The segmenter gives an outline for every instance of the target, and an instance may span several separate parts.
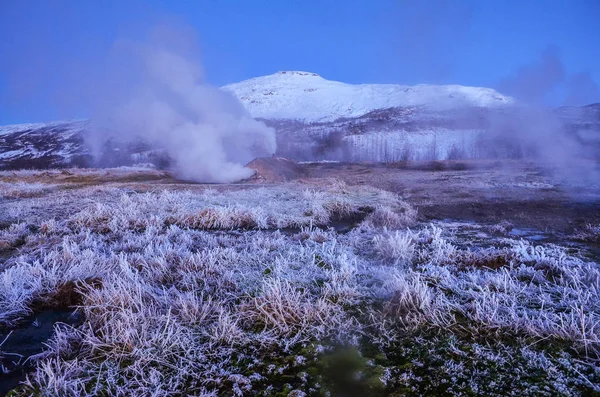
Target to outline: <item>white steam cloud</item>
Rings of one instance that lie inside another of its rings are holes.
[[[556,177],[568,182],[577,183],[595,183],[598,179],[600,171],[597,166],[598,144],[586,137],[584,132],[568,127],[565,119],[560,117],[560,112],[575,119],[583,116],[587,122],[593,122],[583,109],[552,109],[545,106],[546,99],[558,88],[566,82],[567,94],[566,102],[570,104],[586,104],[593,100],[597,91],[593,80],[587,72],[575,73],[569,77],[558,48],[551,46],[540,53],[537,59],[528,64],[521,65],[500,84],[502,92],[512,95],[519,100],[520,105],[499,117],[490,119],[490,134],[516,142],[521,149],[525,158],[536,162],[543,167],[554,172]]]
[[[257,157],[271,155],[276,151],[275,131],[262,123],[253,119],[238,100],[230,94],[205,82],[193,35],[189,31],[162,26],[155,30],[148,40],[138,41],[122,41],[116,44],[107,64],[99,94],[94,102],[93,131],[92,137],[97,151],[107,138],[112,137],[120,141],[133,141],[140,138],[156,148],[164,149],[174,164],[174,171],[181,178],[202,182],[234,182],[251,176],[254,172],[243,165]]]

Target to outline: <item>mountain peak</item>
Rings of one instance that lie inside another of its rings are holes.
[[[316,73],[314,73],[302,71],[280,71],[276,73],[275,74],[275,75],[279,75],[296,76],[302,76],[321,77]]]
[[[253,117],[271,119],[294,119],[308,121],[330,121],[345,117],[357,117],[374,110],[397,107],[420,106],[424,105],[439,108],[480,107],[493,107],[509,105],[515,102],[512,98],[505,96],[490,88],[453,85],[431,85],[423,84],[412,86],[393,84],[347,84],[342,82],[327,80],[315,73],[300,71],[281,71],[274,74],[255,78],[225,86],[224,89],[233,93],[244,105]]]

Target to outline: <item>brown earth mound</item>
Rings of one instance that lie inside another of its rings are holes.
[[[271,183],[288,181],[308,176],[308,173],[305,167],[292,160],[281,157],[264,157],[260,158],[256,158],[245,166],[256,171],[255,175],[248,180],[250,182]]]

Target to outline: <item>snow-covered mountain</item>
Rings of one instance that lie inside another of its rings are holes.
[[[525,132],[519,122],[519,109],[512,98],[504,96],[489,88],[421,85],[413,86],[363,84],[355,85],[326,80],[312,73],[300,72],[280,72],[273,75],[255,78],[223,87],[239,98],[253,116],[276,129],[278,146],[277,155],[300,160],[394,161],[518,156],[524,153],[512,144],[513,138]],[[113,166],[152,163],[160,167],[168,166],[171,160],[161,148],[155,147],[141,139],[134,142],[106,141],[100,158],[92,162],[91,152],[85,141],[90,122],[82,121],[0,126],[0,169],[63,167],[96,165]],[[579,146],[594,148],[600,159],[600,103],[581,107],[558,108],[544,113],[544,118],[552,118],[554,126],[570,134]]]
[[[439,109],[463,107],[494,107],[510,105],[514,102],[512,98],[505,96],[490,88],[470,87],[455,85],[429,85],[423,84],[412,86],[389,84],[360,84],[356,85],[327,80],[314,73],[295,71],[282,71],[271,75],[254,78],[222,87],[233,93],[245,106],[254,118],[275,119],[294,119],[306,121],[332,121],[342,117],[358,117],[377,109],[425,105]]]

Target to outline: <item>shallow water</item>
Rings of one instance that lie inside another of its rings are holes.
[[[515,240],[525,240],[537,245],[554,244],[566,248],[569,253],[590,261],[600,264],[600,244],[573,240],[572,236],[567,234],[555,232],[551,233],[532,228],[518,228],[512,227],[504,236],[493,233],[488,233],[490,224],[479,224],[475,222],[465,222],[446,219],[439,222],[433,222],[437,225],[451,231],[454,242],[456,245],[471,249],[484,249],[494,247],[500,247],[506,245],[506,241],[505,237]]]
[[[45,348],[45,344],[52,336],[54,332],[54,324],[63,323],[73,326],[81,324],[82,316],[69,309],[55,309],[43,311],[29,317],[16,328],[0,330],[0,352],[0,364],[2,368],[0,372],[0,396],[3,396],[24,380],[27,372],[33,365],[28,358],[37,354],[42,353]]]
[[[538,230],[526,228],[511,228],[513,229],[509,232],[509,236],[514,237],[519,237],[534,241],[540,241],[548,239],[548,236],[544,234]]]

